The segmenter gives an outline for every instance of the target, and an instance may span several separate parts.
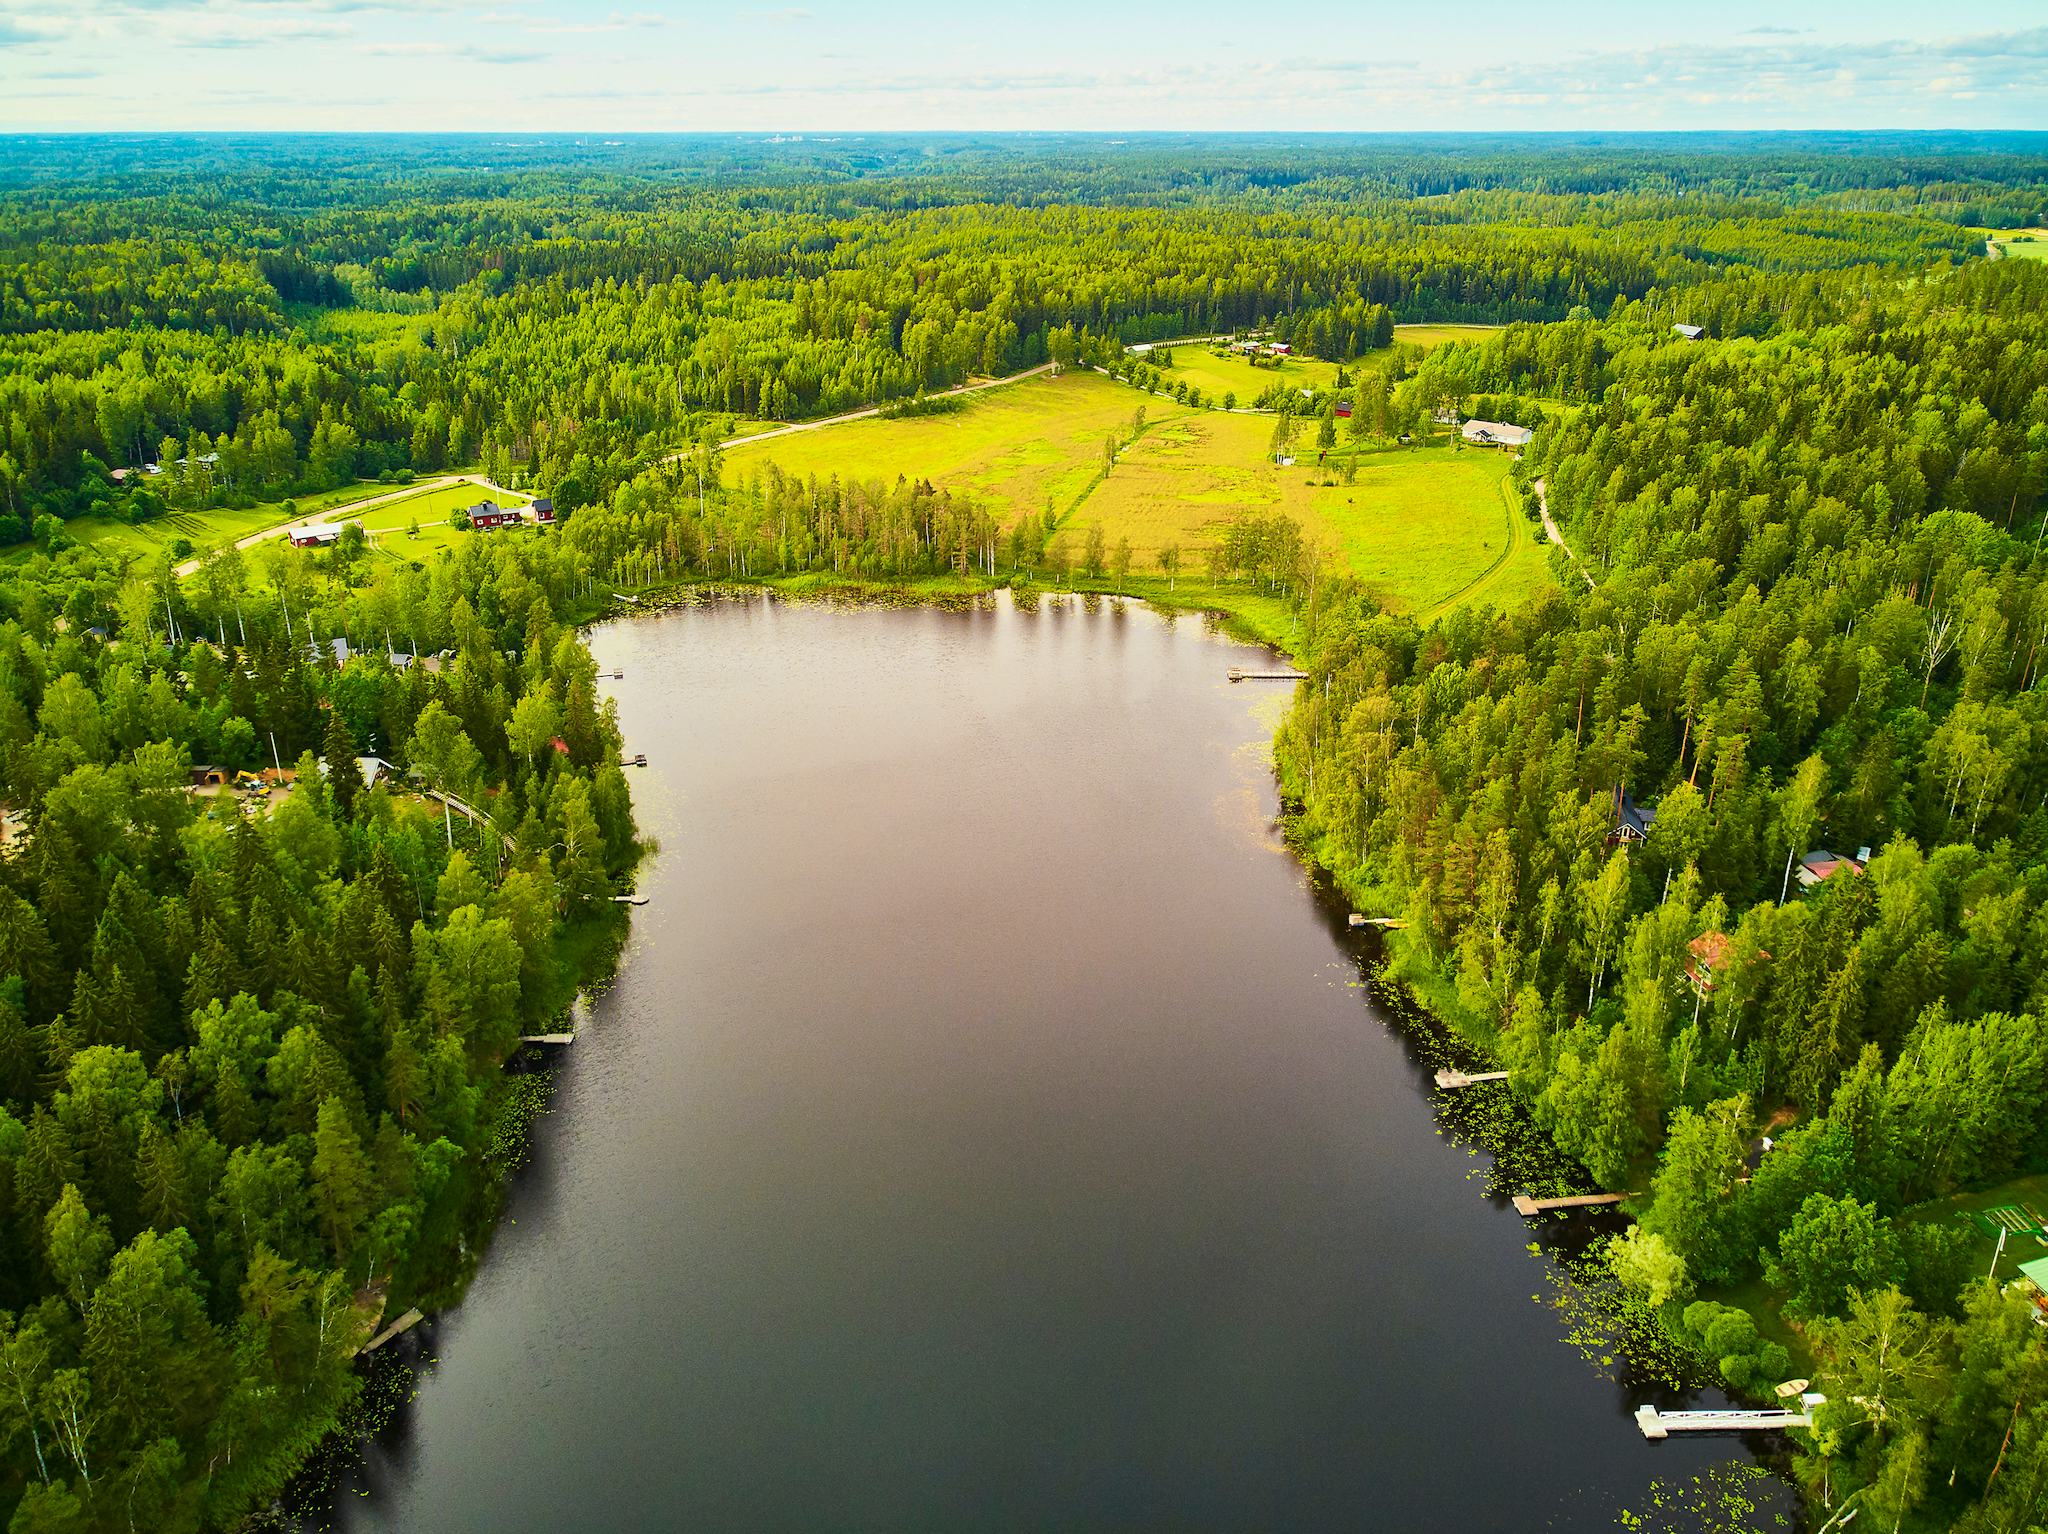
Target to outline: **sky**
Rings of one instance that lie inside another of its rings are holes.
[[[1248,0],[952,0],[708,4],[678,0],[0,0],[0,130],[802,131],[975,130],[1442,130],[1916,128],[2048,129],[2048,0],[1774,0],[1523,0],[1418,4],[1413,0],[1332,0],[1279,6]]]

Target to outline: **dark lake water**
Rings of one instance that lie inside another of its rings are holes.
[[[1224,677],[1270,657],[1134,606],[1014,608],[1007,599],[972,613],[719,604],[607,625],[593,634],[631,748],[652,764],[633,776],[645,827],[660,840],[621,974],[564,1058],[553,1111],[468,1300],[421,1334],[419,1395],[339,1498],[344,1528],[462,1531],[1508,1530],[1604,1528],[1649,1486],[1747,1455],[1731,1440],[1644,1444],[1628,1415],[1637,1400],[1566,1345],[1526,1223],[1484,1194],[1471,1154],[1439,1135],[1427,1074],[1358,982],[1361,940],[1278,842],[1267,743],[1289,689]]]

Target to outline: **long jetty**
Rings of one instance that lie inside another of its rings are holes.
[[[1228,673],[1229,680],[1233,682],[1257,680],[1297,681],[1307,680],[1307,673],[1296,670],[1249,670],[1233,667]]]
[[[1547,1211],[1619,1204],[1634,1194],[1600,1193],[1596,1194],[1540,1199],[1518,1194],[1513,1196],[1512,1203],[1518,1213],[1527,1216]]]
[[[1688,1410],[1661,1412],[1655,1405],[1646,1403],[1637,1409],[1634,1419],[1646,1440],[1659,1441],[1676,1432],[1766,1431],[1812,1426],[1812,1416],[1804,1403],[1799,1410],[1776,1409]],[[1810,1401],[1816,1404],[1824,1398],[1814,1396]]]
[[[1506,1071],[1497,1071],[1469,1073],[1451,1069],[1440,1069],[1435,1072],[1435,1086],[1444,1089],[1460,1089],[1481,1083],[1507,1079],[1510,1073]]]

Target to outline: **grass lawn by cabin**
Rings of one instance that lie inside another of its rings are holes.
[[[1256,366],[1246,356],[1229,351],[1227,343],[1195,342],[1155,342],[1173,352],[1174,366],[1161,369],[1171,384],[1184,381],[1202,390],[1205,402],[1220,403],[1227,393],[1234,393],[1239,407],[1247,406],[1277,382],[1297,389],[1333,389],[1339,368],[1354,369],[1385,353],[1371,353],[1353,363],[1340,364],[1303,356],[1263,360]],[[1482,340],[1498,332],[1500,326],[1468,324],[1416,324],[1395,326],[1394,344],[1428,348],[1448,342]]]
[[[1227,394],[1234,394],[1238,407],[1249,407],[1262,394],[1277,384],[1294,389],[1333,389],[1339,365],[1310,358],[1293,357],[1263,360],[1256,367],[1249,358],[1208,343],[1170,343],[1174,365],[1160,369],[1169,387],[1183,381],[1201,390],[1206,404],[1220,405]]]
[[[2005,1249],[1997,1264],[1997,1278],[2002,1284],[2017,1276],[2019,1264],[2048,1255],[2048,1239],[2041,1234],[2048,1219],[2048,1173],[2038,1173],[2011,1179],[1981,1190],[1956,1194],[1914,1207],[1903,1216],[1904,1220],[1937,1222],[1958,1225],[1970,1234],[1977,1273],[1990,1272],[2000,1229],[2005,1231]]]
[[[960,411],[895,419],[870,418],[798,432],[729,450],[724,458],[728,483],[759,473],[771,462],[797,478],[894,483],[899,476],[930,479],[935,485],[987,501],[1006,526],[1024,512],[1041,513],[1048,503],[1064,513],[1100,473],[1103,442],[1112,433],[1123,436],[1140,404],[1154,420],[1189,414],[1166,398],[1148,398],[1095,372],[1072,372],[1058,378],[1043,376],[966,397]]]
[[[405,528],[416,521],[423,525],[445,521],[458,510],[465,510],[488,498],[506,509],[526,506],[532,498],[517,492],[487,490],[475,484],[462,484],[420,491],[355,514],[341,508],[338,519],[360,521],[367,533],[374,535]]]
[[[374,481],[359,481],[337,489],[296,498],[289,512],[284,501],[263,502],[246,509],[218,508],[192,512],[174,512],[134,526],[112,518],[88,516],[67,520],[64,531],[73,541],[121,558],[171,559],[173,541],[182,537],[192,545],[193,552],[202,554],[296,517],[313,514],[381,492]],[[10,557],[26,557],[30,545],[22,545],[10,551]]]

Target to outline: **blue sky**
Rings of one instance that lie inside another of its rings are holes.
[[[1071,0],[700,3],[635,0],[0,0],[0,129],[612,130],[1171,129],[1401,130],[1947,127],[2048,128],[2048,0],[1792,0],[1673,4],[1652,0],[1464,0],[1447,6],[1355,0],[1286,6],[1213,0]]]

